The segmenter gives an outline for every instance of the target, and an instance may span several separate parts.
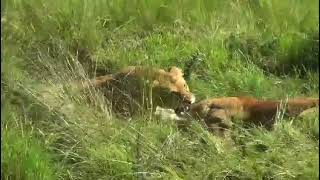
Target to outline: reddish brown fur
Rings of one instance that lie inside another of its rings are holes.
[[[199,119],[203,119],[209,128],[213,129],[217,129],[217,125],[220,132],[222,128],[223,129],[230,128],[232,123],[231,122],[232,119],[240,119],[245,122],[252,123],[257,125],[261,125],[271,130],[275,122],[275,117],[281,105],[281,101],[277,100],[260,100],[250,97],[222,97],[220,98],[214,98],[203,100],[197,103],[191,105],[189,113],[192,117]],[[295,99],[289,100],[286,104],[284,100],[283,102],[285,115],[292,117],[297,116],[305,110],[319,105],[319,99],[311,98],[301,98],[299,99]]]
[[[260,125],[260,124],[263,125],[268,128],[272,128],[273,124],[275,123],[274,120],[279,108],[281,107],[281,101],[267,100],[246,99],[242,99],[243,103],[243,107],[245,111],[247,111],[248,114],[247,121]],[[319,99],[295,99],[291,100],[288,100],[288,102],[283,101],[282,104],[283,109],[286,116],[290,117],[294,117],[299,115],[299,114],[305,110],[319,105]]]

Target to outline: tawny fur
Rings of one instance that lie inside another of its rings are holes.
[[[319,99],[311,98],[304,98],[288,100],[288,102],[276,100],[259,100],[254,98],[248,97],[223,97],[219,98],[214,98],[203,100],[197,103],[193,104],[189,107],[188,114],[197,119],[202,119],[208,127],[210,129],[214,131],[222,131],[231,127],[233,119],[239,119],[246,123],[253,123],[257,125],[261,125],[271,130],[275,122],[275,118],[278,111],[281,106],[283,106],[285,115],[289,117],[293,117],[297,116],[305,110],[319,105]]]
[[[190,104],[194,102],[194,95],[191,93],[187,84],[183,77],[182,70],[176,67],[172,67],[167,71],[160,69],[138,66],[129,66],[114,74],[97,77],[90,83],[95,87],[101,88],[102,91],[112,105],[112,109],[121,114],[127,116],[131,116],[141,109],[153,109],[157,106],[165,107],[174,109],[182,103]]]

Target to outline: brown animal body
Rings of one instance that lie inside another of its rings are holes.
[[[194,118],[203,120],[210,130],[215,131],[219,133],[223,133],[225,129],[231,128],[232,124],[232,119],[239,119],[246,123],[252,123],[257,125],[261,125],[271,130],[275,122],[275,118],[279,109],[283,103],[278,100],[259,100],[254,98],[248,97],[222,97],[220,98],[214,98],[203,100],[197,103],[192,104],[186,113],[190,115]],[[284,114],[289,117],[294,117],[298,115],[305,110],[319,105],[319,99],[309,98],[302,98],[300,99],[295,99],[289,100],[285,103],[283,100]],[[182,110],[177,109],[176,113],[180,114]]]
[[[91,83],[95,87],[100,88],[108,100],[111,104],[113,110],[120,115],[131,116],[143,109],[155,109],[157,106],[170,108],[174,109],[182,104],[190,104],[194,102],[195,98],[193,94],[191,93],[187,84],[183,77],[182,70],[176,67],[172,67],[167,71],[160,69],[138,66],[130,66],[123,69],[116,73],[95,78]]]

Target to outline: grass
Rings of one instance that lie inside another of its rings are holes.
[[[3,139],[1,149],[2,153],[1,158],[1,165],[2,167],[1,178],[4,179],[54,179],[54,174],[55,170],[51,162],[49,155],[44,152],[42,147],[37,143],[35,139],[31,138],[31,134],[24,134],[23,132],[14,130],[6,129],[5,131],[3,128],[2,137]]]
[[[1,177],[5,179],[319,179],[319,157],[319,118],[315,116],[303,119],[280,119],[274,131],[269,132],[260,128],[246,129],[240,125],[233,128],[231,140],[224,140],[210,134],[200,124],[193,122],[188,132],[178,131],[174,122],[145,117],[138,117],[128,122],[115,118],[99,92],[93,91],[88,92],[94,103],[87,103],[86,97],[76,89],[70,88],[69,84],[77,80],[83,80],[94,76],[113,72],[127,65],[147,65],[164,68],[171,66],[178,66],[187,72],[188,83],[198,100],[209,97],[249,95],[260,98],[281,98],[303,96],[318,97],[319,89],[319,8],[319,2],[315,0],[285,0],[281,1],[271,0],[218,1],[214,0],[145,1],[141,0],[126,1],[122,0],[97,1],[79,0],[57,1],[31,0],[1,0],[1,132],[1,160]]]

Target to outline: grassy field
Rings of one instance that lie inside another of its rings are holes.
[[[191,90],[199,100],[209,97],[248,95],[264,99],[310,96],[319,98],[319,0],[166,0],[32,0],[2,0],[1,8],[1,179],[176,179],[319,179],[319,116],[302,119],[287,119],[279,118],[274,131],[267,131],[261,128],[246,129],[240,124],[234,127],[232,134],[232,147],[225,140],[210,134],[198,123],[194,122],[187,132],[179,132],[174,122],[146,117],[138,117],[129,122],[114,117],[98,91],[90,91],[90,96],[95,100],[93,104],[88,104],[84,96],[76,90],[69,87],[70,82],[113,72],[127,65],[142,65],[166,68],[175,65],[189,72],[187,80]]]

